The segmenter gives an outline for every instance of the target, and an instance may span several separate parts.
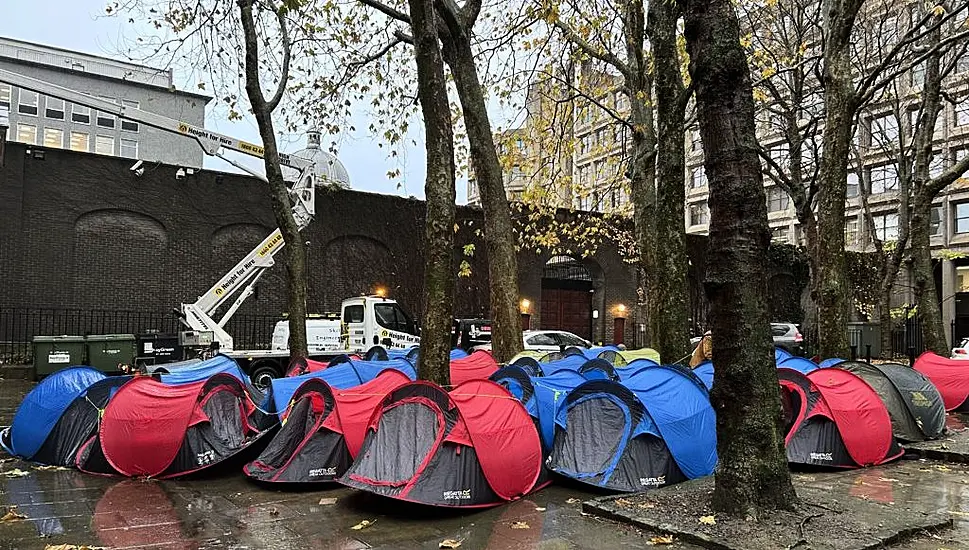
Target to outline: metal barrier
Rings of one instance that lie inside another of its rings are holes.
[[[117,310],[0,307],[0,364],[28,364],[32,362],[33,347],[32,340],[34,336],[55,335],[123,334],[164,333],[173,333],[184,330],[173,312]],[[236,314],[226,325],[227,331],[233,336],[235,347],[239,349],[269,349],[274,325],[281,317],[273,315]]]

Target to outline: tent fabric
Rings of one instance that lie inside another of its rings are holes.
[[[542,471],[542,454],[538,436],[531,419],[521,403],[499,385],[485,380],[473,380],[455,387],[450,394],[437,385],[422,381],[412,382],[396,388],[382,402],[370,421],[360,453],[349,469],[338,481],[348,486],[400,500],[435,506],[466,508],[495,506],[520,497],[536,488]]]
[[[464,358],[468,356],[467,352],[461,349],[451,349],[449,359],[452,361]]]
[[[776,364],[779,367],[788,368],[802,373],[803,374],[807,374],[816,370],[820,367],[814,362],[804,358],[791,356]]]
[[[919,441],[940,437],[945,428],[945,412],[941,397],[936,388],[922,375],[913,369],[897,364],[874,364],[846,361],[839,364],[837,368],[846,370],[862,378],[876,391],[889,412],[895,437],[907,441]]]
[[[108,463],[123,476],[176,477],[212,466],[242,450],[267,431],[257,431],[262,422],[254,417],[260,414],[251,403],[245,385],[233,376],[219,373],[207,380],[175,385],[162,383],[152,378],[136,377],[120,388],[105,409],[98,436],[98,443]]]
[[[319,378],[323,380],[333,388],[344,389],[365,383],[375,378],[384,370],[391,369],[400,371],[411,380],[416,379],[416,370],[407,358],[383,361],[357,361],[353,360],[335,365],[322,370],[297,376],[272,379],[269,393],[274,413],[281,414],[286,411],[295,392],[305,381],[314,378]]]
[[[619,366],[617,365],[615,369],[620,379],[625,379],[634,375],[642,369],[658,366],[658,363],[652,360],[644,358],[636,359],[623,366]]]
[[[450,361],[450,380],[452,385],[456,386],[466,381],[478,379],[487,379],[499,369],[498,364],[488,351],[478,350],[465,357]]]
[[[827,368],[837,366],[841,363],[847,361],[839,358],[829,358],[824,360],[819,364],[820,368]]]
[[[79,366],[60,370],[46,377],[33,389],[27,394],[19,406],[10,427],[4,431],[0,440],[10,454],[30,460],[44,443],[67,408],[93,384],[106,378],[105,374],[98,370],[87,367]]]
[[[566,357],[571,356],[580,356],[587,359],[589,358],[586,354],[586,348],[581,348],[577,346],[569,346],[565,348],[563,353]]]
[[[875,390],[859,377],[846,370],[836,368],[815,370],[806,375],[792,369],[782,367],[777,370],[783,393],[789,428],[786,443],[789,462],[846,468],[854,468],[882,464],[899,457],[902,453],[892,435],[892,423],[888,412]]]
[[[931,352],[925,352],[916,359],[914,367],[916,371],[920,372],[935,385],[942,397],[946,411],[969,411],[969,361],[948,359]]]
[[[580,367],[585,364],[587,360],[584,355],[574,355],[564,356],[557,360],[545,362],[540,362],[540,366],[542,370],[543,375],[547,376],[555,373],[561,370],[571,370],[577,372]]]
[[[784,349],[779,347],[775,347],[774,357],[775,355],[775,361],[778,365],[784,361],[793,357],[793,355]]]
[[[631,362],[637,359],[648,359],[658,364],[662,362],[659,354],[656,350],[649,348],[642,348],[635,350],[623,350],[618,353],[624,358],[627,363]]]
[[[520,367],[531,376],[540,376],[542,373],[541,364],[535,359],[531,357],[521,357],[511,362],[508,366],[516,366]]]
[[[618,381],[620,378],[616,368],[606,360],[597,358],[587,360],[577,371],[587,379],[604,379]]]
[[[345,362],[337,359],[346,358],[349,356],[342,355],[329,362],[323,362],[301,357],[294,359],[290,364],[285,375],[288,377],[297,376],[313,372],[317,372],[323,370],[335,362]]]
[[[627,363],[626,359],[621,355],[620,351],[616,350],[605,349],[595,357],[607,361],[617,367],[625,366]]]
[[[714,364],[710,361],[704,361],[698,365],[693,369],[693,373],[704,383],[708,391],[712,389],[714,382]]]
[[[509,392],[523,403],[527,411],[538,425],[544,451],[551,450],[555,433],[555,418],[559,406],[573,389],[589,380],[575,371],[564,369],[547,376],[533,376],[521,367],[511,366],[501,369],[492,375],[491,380],[506,388]]]
[[[519,359],[526,358],[530,358],[536,360],[536,361],[545,355],[546,353],[541,351],[535,350],[524,350],[513,357],[509,362],[509,364],[515,364]]]
[[[244,383],[250,380],[233,358],[220,354],[208,359],[171,370],[166,374],[160,374],[160,380],[166,384],[185,384],[203,381],[221,373],[225,373],[233,376]]]

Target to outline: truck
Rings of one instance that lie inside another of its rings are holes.
[[[274,263],[274,258],[286,244],[279,228],[273,231],[207,290],[193,302],[181,304],[175,311],[185,329],[179,333],[179,342],[185,349],[205,353],[219,352],[234,358],[257,385],[265,385],[268,379],[284,375],[289,360],[288,340],[288,321],[277,322],[270,350],[236,350],[232,336],[225,329],[226,324],[255,289],[255,285]],[[308,320],[308,326],[313,332],[313,358],[325,359],[348,353],[362,352],[372,345],[381,344],[391,347],[407,347],[419,344],[419,330],[410,316],[392,299],[379,296],[363,296],[344,300],[339,320]],[[222,159],[239,169],[267,183],[266,176],[225,155],[230,151],[258,158],[264,158],[264,147],[188,123],[101,98],[11,71],[0,69],[0,82],[90,108],[196,141],[206,155]],[[313,162],[294,156],[280,153],[280,163],[299,174],[288,183],[293,215],[301,231],[311,222],[315,214],[315,193],[318,176]],[[143,162],[139,160],[130,168],[137,173]]]

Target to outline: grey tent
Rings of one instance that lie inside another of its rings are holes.
[[[862,378],[876,391],[888,410],[891,417],[893,432],[896,438],[906,441],[921,441],[940,437],[945,428],[945,411],[941,395],[933,384],[919,372],[903,365],[894,363],[876,364],[854,361],[846,361],[837,364],[836,368],[846,370]]]

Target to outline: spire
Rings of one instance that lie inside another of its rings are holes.
[[[307,134],[307,149],[320,149],[321,145],[321,133],[318,129],[314,127],[309,130]]]

